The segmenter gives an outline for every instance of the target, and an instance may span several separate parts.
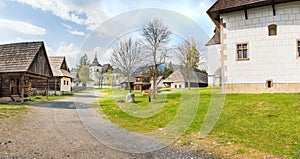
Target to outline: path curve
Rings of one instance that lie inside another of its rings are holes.
[[[29,108],[29,112],[23,116],[0,119],[0,158],[52,158],[56,159],[67,158],[206,158],[204,154],[187,152],[176,148],[168,147],[152,152],[138,154],[134,153],[123,152],[109,147],[98,140],[93,136],[90,133],[82,123],[81,119],[78,114],[87,109],[76,109],[76,105],[79,107],[85,105],[77,105],[79,103],[74,104],[74,99],[75,101],[79,94],[77,96],[63,100],[47,102],[43,104]],[[84,92],[81,96],[80,103],[84,103],[85,98],[95,98],[95,95],[84,95]],[[106,124],[110,122],[98,115],[98,120],[102,120]],[[85,108],[89,105],[86,102]],[[113,127],[116,130],[121,128]],[[162,143],[154,141],[159,144]],[[145,147],[146,145],[140,145]]]

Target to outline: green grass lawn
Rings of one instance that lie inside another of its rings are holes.
[[[11,116],[15,116],[21,113],[27,112],[27,105],[25,104],[2,104],[1,102],[0,107],[0,119],[3,118],[9,117]]]
[[[65,99],[66,98],[73,97],[73,94],[66,94],[62,95],[58,96],[60,95],[52,95],[50,96],[49,94],[48,99],[49,101],[56,100]],[[46,101],[46,96],[31,96],[31,100],[33,100]]]
[[[263,152],[289,158],[298,158],[300,147],[300,94],[256,94],[252,95],[248,94],[227,94],[223,109],[219,119],[214,128],[207,137],[209,139],[215,139],[220,143],[225,145],[229,142],[247,148],[252,148],[257,150]],[[153,101],[153,108],[158,103],[164,102],[166,97],[166,101],[156,114],[147,118],[142,118],[138,115],[128,113],[123,107],[131,107],[129,103],[124,103],[118,106],[116,101],[120,99],[125,99],[126,91],[104,89],[102,92],[102,97],[100,100],[100,107],[103,113],[113,122],[122,127],[131,131],[143,133],[153,131],[166,126],[169,122],[174,120],[176,115],[180,110],[181,96],[180,92],[168,94],[167,97],[165,95],[159,95],[157,100]],[[185,133],[185,136],[198,133],[200,129],[208,109],[211,99],[211,89],[203,88],[183,92],[187,95],[185,97],[186,105],[190,105],[188,102],[194,100],[195,96],[199,96],[200,91],[200,101],[197,113],[193,121]],[[142,108],[149,107],[148,97],[142,96],[140,92],[134,92],[136,96],[137,106]],[[199,140],[197,137],[193,140]],[[243,153],[244,149],[239,152]],[[187,106],[186,109],[191,109]],[[112,97],[114,94],[115,98]]]

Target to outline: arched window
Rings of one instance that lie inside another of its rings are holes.
[[[268,26],[269,36],[276,36],[277,34],[277,25],[273,24]]]

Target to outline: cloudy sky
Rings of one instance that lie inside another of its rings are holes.
[[[183,15],[195,22],[209,36],[203,36],[204,40],[208,40],[208,37],[212,35],[214,27],[208,16],[206,14],[206,10],[217,0],[183,0],[179,1],[169,0],[84,0],[0,0],[0,44],[28,41],[44,41],[48,55],[63,55],[67,57],[68,62],[71,67],[75,67],[75,62],[80,55],[83,54],[82,48],[99,27],[104,24],[106,28],[114,28],[108,26],[108,20],[124,18],[117,28],[127,24],[126,20],[129,22],[131,27],[138,20],[133,18],[130,13],[125,16],[119,16],[131,12],[137,14],[136,10],[140,10],[147,9],[148,13],[155,14],[160,18],[159,13],[155,12],[149,12],[149,8],[165,10]],[[181,23],[176,26],[184,30],[187,26]],[[106,63],[108,59],[102,58],[99,62]],[[174,16],[174,19],[181,19]],[[165,12],[160,13],[165,15]],[[117,23],[111,23],[111,25]],[[118,33],[120,34],[120,29]]]

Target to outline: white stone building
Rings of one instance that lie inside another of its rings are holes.
[[[215,30],[215,33],[215,34],[210,41],[206,44],[208,55],[207,67],[208,79],[208,86],[210,87],[221,86],[221,61],[220,48],[220,34],[216,32],[218,32],[218,30]]]
[[[101,78],[102,74],[101,75],[102,69],[102,67],[98,61],[96,54],[95,55],[94,59],[89,68],[90,68],[90,79],[92,80],[87,83],[87,87],[90,87],[99,86],[99,82],[101,82]],[[103,76],[102,79],[103,81]]]
[[[264,93],[287,92],[300,92],[300,71],[297,70],[300,68],[300,1],[290,0],[232,0],[218,0],[207,12],[210,17],[216,26],[217,30],[216,34],[219,34],[219,43],[214,43],[220,46],[221,62],[221,76],[224,93]],[[215,45],[212,42],[211,46]]]

